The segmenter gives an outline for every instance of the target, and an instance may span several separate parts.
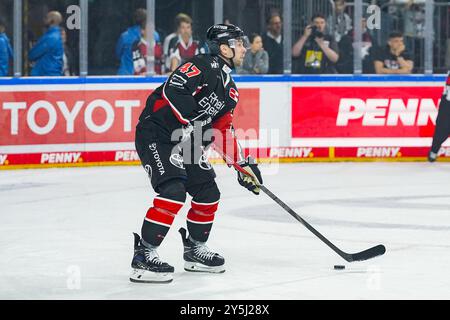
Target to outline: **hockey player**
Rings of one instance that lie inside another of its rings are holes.
[[[189,60],[176,69],[163,85],[156,89],[149,97],[136,129],[136,148],[144,168],[150,177],[152,186],[157,194],[153,201],[153,205],[147,212],[141,231],[141,237],[135,233],[131,282],[172,282],[174,268],[159,258],[157,250],[186,199],[186,192],[192,196],[191,206],[187,216],[187,232],[183,227],[180,231],[184,247],[185,271],[218,273],[225,272],[223,257],[206,246],[219,203],[220,193],[215,181],[215,174],[203,152],[212,142],[226,158],[239,163],[252,176],[246,176],[238,172],[238,182],[255,194],[259,194],[259,186],[262,182],[260,171],[250,158],[244,159],[234,137],[232,121],[233,111],[238,102],[239,94],[231,75],[232,69],[242,64],[249,41],[241,29],[233,25],[218,24],[208,28],[207,37],[210,54],[198,55]],[[208,135],[212,130],[215,135]],[[196,139],[199,133],[201,139]]]
[[[428,161],[432,162],[436,161],[441,146],[450,135],[450,71],[447,76],[446,86],[439,107],[438,115],[436,121],[435,133],[434,133],[432,145],[428,155]]]

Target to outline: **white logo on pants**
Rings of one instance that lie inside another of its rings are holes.
[[[152,178],[152,169],[150,165],[145,165],[144,170],[145,168],[146,173],[147,172],[150,179]]]
[[[150,149],[153,155],[153,157],[156,162],[157,167],[161,177],[165,172],[165,170],[161,160],[158,152],[156,143],[152,143],[154,144],[149,145],[149,149]]]
[[[171,155],[170,159],[169,159],[172,164],[173,165],[178,168],[182,169],[186,169],[184,168],[184,164],[182,156],[176,153]]]
[[[212,169],[212,167],[207,158],[207,157],[203,154],[200,158],[198,163],[200,168],[207,171]]]

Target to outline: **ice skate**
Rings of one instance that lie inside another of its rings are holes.
[[[185,261],[184,270],[191,272],[221,273],[225,272],[224,264],[225,262],[224,258],[220,255],[210,250],[204,243],[193,240],[190,236],[187,236],[187,232],[184,228],[180,228],[179,231],[182,237],[184,248],[184,252],[183,257]]]
[[[435,162],[437,158],[437,153],[435,153],[431,151],[430,151],[428,155],[428,161],[431,162]]]
[[[170,283],[173,279],[174,268],[167,263],[161,261],[156,250],[156,247],[144,246],[140,237],[138,234],[134,233],[134,256],[131,264],[132,270],[130,277],[130,282],[149,283]]]

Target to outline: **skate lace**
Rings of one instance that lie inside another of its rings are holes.
[[[156,251],[156,250],[145,249],[145,256],[146,260],[155,264],[163,265],[163,261],[161,261],[157,252]]]
[[[195,254],[199,256],[201,258],[207,260],[212,260],[215,254],[215,252],[212,252],[206,245],[202,244],[197,244],[194,249]]]

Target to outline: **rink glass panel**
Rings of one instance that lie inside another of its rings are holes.
[[[65,28],[67,41],[66,44],[66,51],[68,51],[71,65],[72,75],[79,75],[79,43],[80,33],[77,28],[67,23],[67,20],[70,15],[70,6],[79,6],[79,0],[23,0],[23,26],[22,49],[23,53],[22,74],[25,76],[30,75],[33,64],[28,58],[28,54],[30,50],[42,35],[47,31],[44,22],[44,18],[49,11],[55,10],[61,13],[63,17],[63,21],[61,28]]]
[[[89,75],[116,75],[119,67],[120,61],[115,55],[115,48],[118,40],[121,34],[133,25],[133,15],[136,9],[141,8],[146,8],[147,0],[134,0],[121,2],[112,0],[97,0],[89,2]],[[181,1],[169,0],[171,1],[155,0],[155,28],[159,35],[161,44],[162,44],[166,36],[175,31],[174,18],[179,13],[185,13],[192,17],[193,22],[192,26],[194,39],[204,42],[207,28],[214,23],[214,14],[213,1],[201,1],[197,0]]]
[[[12,48],[14,48],[14,37],[13,39],[14,34],[14,30],[13,9],[13,1],[15,0],[4,0],[0,1],[0,18],[5,24],[5,33],[7,37],[8,37]],[[9,72],[8,76],[11,76],[13,73],[13,66],[11,62],[10,61],[9,68]]]

